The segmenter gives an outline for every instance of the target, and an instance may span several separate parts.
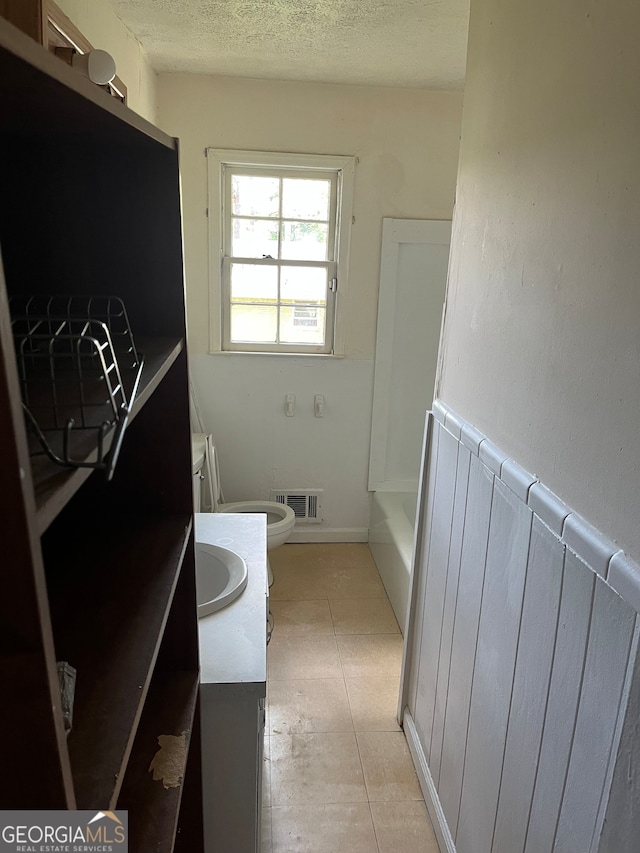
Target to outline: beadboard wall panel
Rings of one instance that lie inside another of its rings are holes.
[[[636,849],[640,833],[640,741],[639,730],[640,710],[640,661],[636,653],[635,658],[635,670],[630,674],[629,683],[630,691],[622,734],[619,743],[614,776],[609,803],[602,802],[606,813],[598,853],[618,853],[625,850]],[[638,644],[638,623],[633,643]]]
[[[415,558],[412,578],[413,600],[404,658],[405,729],[441,844],[450,853],[611,853],[613,838],[635,838],[629,828],[618,831],[610,826],[609,814],[634,826],[634,809],[622,811],[611,798],[616,795],[626,802],[640,784],[638,768],[627,765],[637,720],[629,710],[640,694],[635,566],[624,572],[634,583],[622,584],[620,567],[628,558],[546,488],[440,402],[434,405],[426,481],[422,487],[417,542],[424,542]],[[626,601],[607,581],[609,575],[632,593]],[[635,851],[631,841],[615,853]]]
[[[409,707],[415,708],[417,691],[424,610],[421,606],[416,606],[415,602],[424,602],[427,577],[427,557],[429,550],[433,515],[429,514],[422,525],[417,527],[414,559],[415,565],[414,576],[416,589],[412,591],[412,606],[415,614],[407,627],[405,635],[408,652],[405,652],[403,664],[403,678],[407,681],[403,685]],[[423,475],[427,479],[422,485],[422,492],[419,496],[417,514],[423,506],[431,506],[434,500],[437,469],[439,441],[441,425],[428,414],[425,425],[427,443],[423,450],[426,458],[424,462]]]
[[[487,550],[494,478],[477,457],[472,455],[470,461],[465,520],[453,635],[440,772],[437,782],[441,802],[450,827],[457,827],[462,784],[472,686]]]
[[[426,584],[424,601],[422,633],[419,654],[419,665],[420,677],[417,683],[414,720],[419,736],[425,745],[427,761],[429,760],[442,626],[448,559],[451,537],[456,478],[458,441],[446,429],[441,429],[438,448],[436,480],[434,493],[433,516],[427,558]]]
[[[553,853],[572,853],[576,850],[590,851],[597,829],[596,822],[607,777],[622,692],[629,660],[629,654],[635,621],[635,614],[628,605],[601,580],[596,577],[593,609],[583,681],[569,766],[555,844]]]
[[[536,777],[536,766],[541,744],[545,719],[558,620],[563,572],[564,550],[558,540],[538,519],[534,518],[531,538],[519,640],[496,823],[492,847],[493,853],[504,851],[523,853],[528,819]]]
[[[537,766],[537,775],[531,804],[524,853],[550,853],[553,848],[570,756],[582,681],[592,610],[595,576],[584,568],[576,556],[566,552],[559,617],[552,666],[551,680],[545,718],[550,724],[545,723]]]
[[[435,779],[439,778],[444,732],[444,723],[446,712],[456,603],[457,599],[462,551],[463,533],[466,510],[471,454],[463,445],[458,445],[457,470],[451,536],[448,562],[437,678],[434,715],[430,753],[430,770]]]
[[[496,481],[493,496],[486,570],[471,700],[468,737],[459,823],[455,838],[458,853],[475,853],[491,850],[506,738],[523,599],[523,592],[531,532],[532,512],[501,481]]]

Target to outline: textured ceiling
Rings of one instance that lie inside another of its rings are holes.
[[[464,79],[469,0],[110,0],[118,15],[143,45],[155,70],[280,79],[368,85],[449,89],[462,88]]]

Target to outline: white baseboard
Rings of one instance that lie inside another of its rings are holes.
[[[456,853],[455,845],[444,814],[433,779],[430,772],[415,725],[408,708],[405,708],[403,719],[403,727],[409,748],[419,780],[427,808],[440,849],[441,853]]]
[[[289,543],[342,543],[367,542],[369,532],[368,528],[332,528],[306,529],[296,530],[295,527],[289,539]]]

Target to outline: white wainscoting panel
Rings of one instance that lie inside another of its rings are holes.
[[[522,616],[498,807],[492,850],[521,853],[524,849],[529,812],[536,778],[536,771],[545,720],[559,610],[563,571],[564,550],[557,538],[539,520],[534,518],[530,546]]]
[[[426,507],[433,505],[435,492],[439,442],[441,426],[431,414],[427,414],[425,423],[426,443],[423,449],[423,484],[419,495],[415,525],[416,539],[414,550],[414,571],[410,584],[411,598],[404,643],[402,692],[406,698],[407,705],[414,710],[416,702],[423,620],[425,594],[427,575],[427,556],[429,552],[433,514],[426,511]],[[400,708],[400,717],[404,709]]]
[[[591,616],[595,576],[587,570],[573,554],[566,552],[561,601],[552,667],[552,673],[546,712],[546,719],[537,769],[537,775],[531,806],[525,846],[525,853],[552,853],[569,761],[582,680]]]
[[[467,748],[459,823],[456,835],[456,845],[459,853],[477,853],[491,848],[505,746],[523,598],[523,591],[531,531],[532,513],[501,481],[496,481],[493,498],[491,523],[471,702]]]
[[[584,674],[571,755],[554,849],[554,853],[571,853],[575,850],[590,851],[604,787],[607,778],[622,693],[629,660],[629,653],[636,615],[628,605],[597,577],[596,579],[592,618]]]
[[[458,461],[450,545],[447,573],[436,687],[434,716],[430,752],[430,770],[434,778],[439,778],[444,732],[444,725],[447,703],[455,613],[458,591],[464,524],[465,518],[471,453],[462,445],[458,445]]]
[[[452,642],[447,704],[438,788],[442,804],[452,831],[457,827],[463,775],[472,686],[488,540],[494,478],[476,456],[471,456],[464,532],[459,579],[459,592],[457,600]]]
[[[631,659],[635,660],[635,669],[629,672],[628,685],[629,692],[626,704],[626,715],[622,725],[622,733],[619,742],[615,765],[615,771],[608,803],[603,799],[602,804],[605,810],[605,818],[598,848],[598,853],[617,853],[621,851],[636,850],[640,836],[640,810],[637,806],[640,802],[640,737],[638,737],[638,721],[640,717],[640,663],[637,653],[640,631],[637,618]]]
[[[451,537],[458,453],[458,442],[448,431],[441,429],[438,449],[437,468],[431,529],[427,561],[428,567],[424,603],[424,613],[420,651],[420,672],[413,716],[419,736],[425,745],[428,760],[431,740],[435,699],[448,559]]]
[[[640,751],[637,734],[640,693],[639,623],[636,566],[615,546],[527,472],[438,400],[426,436],[412,581],[412,604],[405,646],[402,697],[406,733],[442,850],[448,853],[637,853],[640,809],[629,805],[640,788]]]

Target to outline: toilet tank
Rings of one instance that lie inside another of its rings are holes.
[[[201,512],[201,499],[203,475],[203,470],[205,455],[206,436],[203,434],[192,434],[192,473],[193,495],[194,512]]]

